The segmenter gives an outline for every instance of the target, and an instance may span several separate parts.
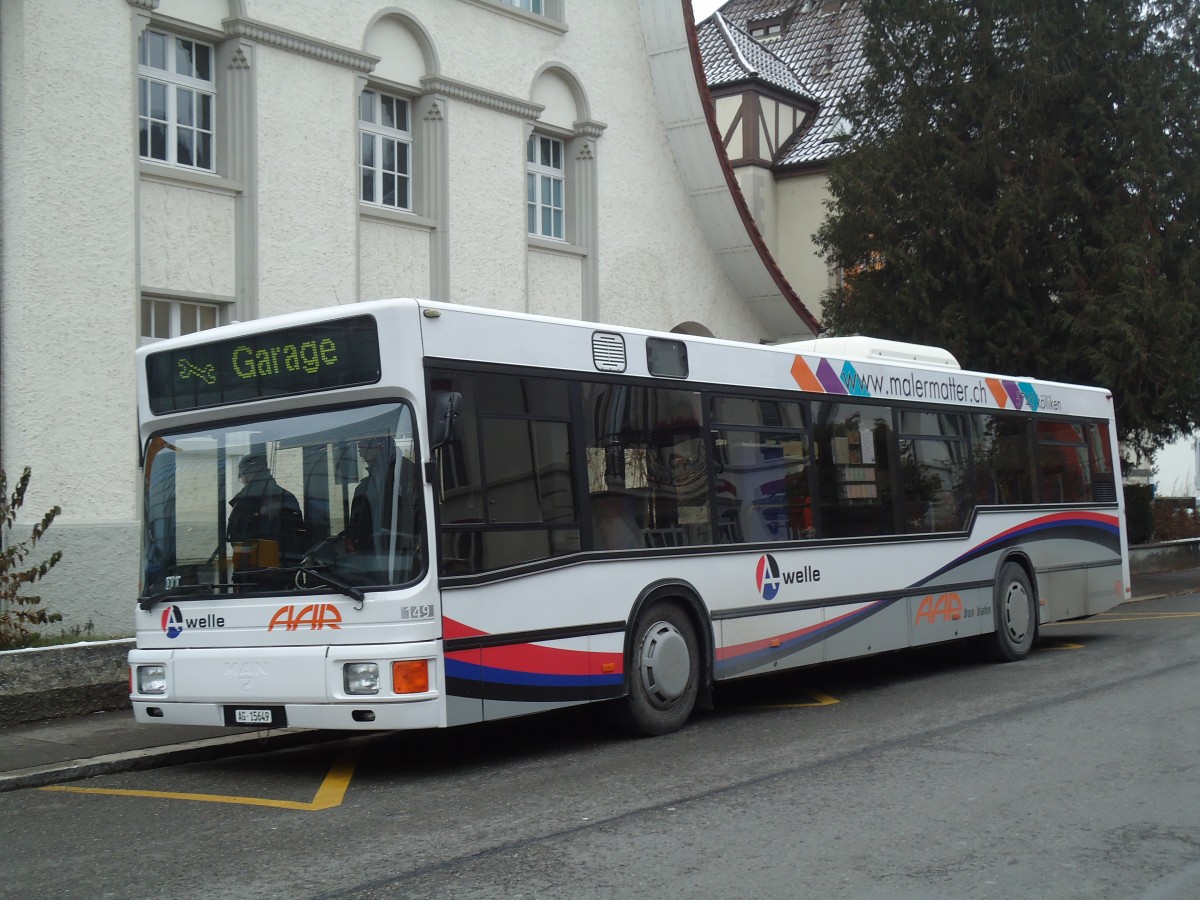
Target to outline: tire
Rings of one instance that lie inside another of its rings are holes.
[[[690,716],[697,702],[703,668],[695,629],[689,616],[676,604],[659,602],[651,605],[638,617],[631,644],[628,695],[615,705],[616,723],[626,730],[639,735],[654,736],[669,734],[681,728]]]
[[[1037,601],[1025,568],[1015,563],[1009,562],[1002,565],[995,587],[993,610],[995,631],[982,637],[985,654],[991,659],[1000,662],[1011,662],[1023,659],[1031,652],[1037,630]]]

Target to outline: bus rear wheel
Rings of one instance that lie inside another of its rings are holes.
[[[1037,632],[1037,605],[1035,595],[1023,566],[1010,562],[1002,566],[996,583],[993,608],[995,631],[983,637],[985,654],[992,660],[1002,662],[1018,661],[1026,657],[1031,650]]]
[[[640,735],[664,735],[678,730],[687,721],[697,701],[701,679],[701,661],[695,629],[689,617],[679,606],[669,603],[654,603],[638,617],[633,636],[628,696],[617,707],[618,723],[628,730]]]

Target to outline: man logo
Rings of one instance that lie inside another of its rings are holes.
[[[164,609],[161,620],[162,628],[168,638],[173,639],[181,635],[184,629],[184,622],[181,609],[174,605]]]
[[[759,560],[757,565],[756,580],[758,590],[761,597],[766,601],[771,601],[778,595],[781,584],[780,569],[774,557],[769,554],[764,554]]]

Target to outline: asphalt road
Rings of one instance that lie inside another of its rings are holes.
[[[1200,594],[1188,594],[1126,605],[1092,621],[1048,627],[1031,659],[1010,666],[978,662],[967,649],[905,653],[742,684],[720,693],[718,706],[672,737],[638,740],[615,737],[590,710],[437,733],[387,734],[280,752],[104,777],[0,795],[1,897],[325,897],[335,898],[660,897],[981,898],[1194,898],[1200,895]]]

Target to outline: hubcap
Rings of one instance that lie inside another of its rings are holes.
[[[1006,625],[1010,636],[1014,642],[1020,643],[1028,633],[1030,624],[1030,607],[1028,594],[1020,583],[1014,581],[1009,584],[1006,593],[1004,603],[1004,613]]]
[[[669,704],[683,695],[687,687],[690,674],[690,656],[687,643],[682,634],[670,623],[661,620],[650,628],[643,643],[640,664],[640,673],[643,685],[649,697],[660,705]]]

